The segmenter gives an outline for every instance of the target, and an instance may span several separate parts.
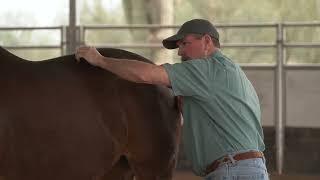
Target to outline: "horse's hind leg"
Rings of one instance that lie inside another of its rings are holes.
[[[168,169],[168,171],[166,172],[152,169],[148,168],[138,168],[140,169],[136,169],[135,174],[135,180],[172,180],[173,176],[173,169]],[[136,166],[135,168],[137,168]]]
[[[132,170],[129,165],[127,160],[126,157],[122,156],[121,156],[118,162],[113,166],[111,170],[104,175],[101,179],[102,180],[132,180],[134,179],[134,175]]]
[[[164,177],[164,176],[151,175],[145,176],[147,175],[137,175],[135,178],[135,180],[172,180],[172,176],[168,176]]]

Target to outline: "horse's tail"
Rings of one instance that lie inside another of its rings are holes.
[[[182,114],[183,106],[183,97],[181,96],[175,96],[175,101],[176,107],[181,114]]]
[[[181,121],[181,126],[183,123],[183,97],[181,96],[175,96],[175,105],[179,112]]]

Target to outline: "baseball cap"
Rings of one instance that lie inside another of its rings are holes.
[[[188,34],[207,34],[218,41],[219,41],[219,34],[215,27],[214,27],[212,23],[211,24],[208,20],[200,19],[192,19],[192,20],[185,22],[180,28],[176,34],[167,38],[162,41],[164,47],[168,49],[173,49],[178,48],[177,41],[181,40],[182,39]]]

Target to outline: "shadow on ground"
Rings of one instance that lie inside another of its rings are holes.
[[[271,175],[271,176],[270,180],[320,180],[320,175],[318,176],[299,175],[280,175],[282,176],[276,175]],[[203,178],[199,177],[196,176],[191,173],[193,172],[187,171],[176,171],[174,175],[174,176],[173,180],[203,180]],[[0,180],[5,180],[4,178],[0,176]]]

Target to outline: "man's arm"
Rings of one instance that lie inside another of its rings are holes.
[[[169,87],[171,86],[168,75],[164,67],[135,60],[125,59],[119,59],[107,57],[102,56],[94,47],[79,47],[76,52],[76,59],[79,60],[83,58],[91,64],[100,67],[109,71],[119,76],[124,79],[135,82],[139,83],[154,84],[163,85]]]

